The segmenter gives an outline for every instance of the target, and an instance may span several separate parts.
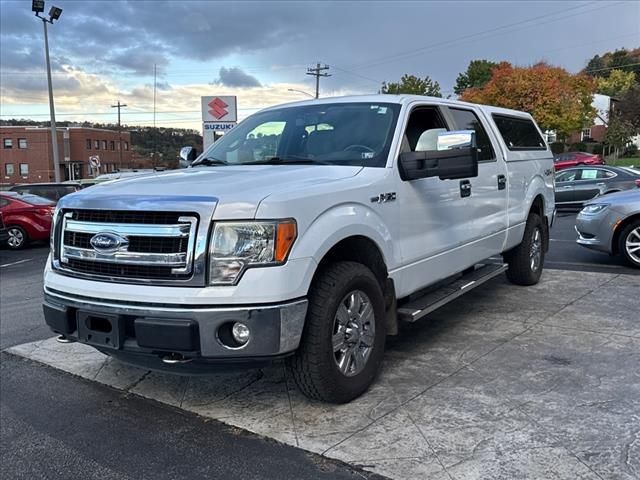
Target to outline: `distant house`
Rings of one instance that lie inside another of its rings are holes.
[[[592,105],[596,110],[596,116],[592,125],[584,128],[579,132],[575,132],[568,137],[568,144],[583,142],[602,143],[605,137],[611,113],[615,109],[616,99],[606,95],[594,94]]]

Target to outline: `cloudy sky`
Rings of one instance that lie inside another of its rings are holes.
[[[154,64],[157,70],[156,125],[199,128],[201,95],[237,94],[240,118],[264,106],[301,99],[306,96],[288,89],[313,92],[314,80],[304,72],[318,61],[329,65],[332,76],[321,81],[321,96],[377,92],[382,81],[395,81],[404,73],[427,75],[439,82],[445,95],[451,94],[456,77],[472,59],[506,60],[523,66],[544,60],[576,72],[596,53],[640,46],[640,1],[491,1],[355,2],[303,1],[297,2],[129,1],[47,0],[46,12],[52,4],[63,8],[62,18],[49,29],[57,119],[115,122],[115,110],[109,106],[118,100],[129,105],[123,112],[123,122],[130,126],[153,123]],[[47,89],[44,63],[42,23],[33,17],[30,0],[0,0],[0,116],[48,120]]]

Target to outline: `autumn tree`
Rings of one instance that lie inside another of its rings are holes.
[[[626,72],[622,70],[615,69],[611,71],[609,76],[596,78],[596,92],[605,95],[617,98],[622,96],[636,84],[636,76],[634,72],[630,71]]]
[[[383,82],[381,90],[381,93],[386,94],[408,94],[423,95],[437,97],[442,97],[439,83],[432,80],[428,75],[423,79],[413,75],[404,74],[398,83],[389,83]]]
[[[457,95],[461,95],[463,91],[469,88],[478,88],[482,87],[491,79],[492,71],[498,64],[488,60],[474,60],[469,63],[466,71],[459,74],[454,87],[454,91]]]
[[[590,125],[595,115],[595,110],[591,104],[595,88],[594,81],[586,75],[573,75],[561,68],[542,63],[529,67],[515,67],[504,61],[493,69],[492,78],[484,87],[466,89],[460,99],[471,102],[487,104],[530,112],[543,130],[554,130],[561,138],[581,129],[585,125]]]

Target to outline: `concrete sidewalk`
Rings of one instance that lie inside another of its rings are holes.
[[[396,479],[544,479],[640,479],[640,277],[632,276],[546,270],[540,285],[524,288],[511,285],[502,277],[481,287],[415,325],[406,326],[399,337],[389,339],[383,373],[368,393],[348,405],[334,406],[309,401],[296,390],[281,363],[267,369],[209,377],[178,377],[144,371],[123,365],[81,344],[59,344],[53,339],[13,347],[7,351],[80,376],[231,424],[282,442],[345,461]]]

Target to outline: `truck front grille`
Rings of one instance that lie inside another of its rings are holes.
[[[193,274],[193,261],[194,247],[197,231],[198,216],[194,213],[166,212],[83,210],[66,210],[62,212],[62,223],[60,231],[59,268],[72,275],[114,281],[138,281],[147,283],[154,280],[177,281],[189,279]],[[99,236],[106,237],[113,245],[92,245],[92,238]]]

